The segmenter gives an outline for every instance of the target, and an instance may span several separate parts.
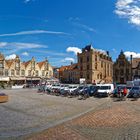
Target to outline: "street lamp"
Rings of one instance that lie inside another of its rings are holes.
[[[132,72],[132,61],[133,57],[131,53],[130,57],[131,67],[131,82],[133,80],[132,75],[133,77]]]

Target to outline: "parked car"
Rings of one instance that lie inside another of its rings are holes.
[[[83,90],[85,86],[83,85],[79,85],[78,88],[77,88],[71,92],[71,96],[76,96],[80,95]]]
[[[38,86],[38,92],[45,92],[45,86],[46,85],[42,84]]]
[[[127,97],[130,98],[139,98],[140,96],[140,87],[139,86],[136,86],[132,87]]]
[[[65,95],[65,96],[69,95],[75,90],[79,87],[75,85],[69,85],[69,86],[65,88],[62,90],[61,91],[61,95]]]
[[[114,85],[112,84],[103,84],[101,85],[97,85],[99,86],[97,92],[93,95],[96,97],[107,97],[112,93],[114,89]]]
[[[61,85],[59,84],[53,84],[51,87],[51,92],[56,93],[58,92]]]
[[[67,94],[68,88],[69,90],[69,86],[70,85],[66,86],[60,90],[60,95],[66,96]]]
[[[94,94],[98,91],[99,87],[100,86],[92,85],[90,87],[89,85],[87,89],[85,89],[85,90],[89,96],[94,96]]]
[[[115,89],[113,90],[111,94],[112,94],[112,97],[118,97],[121,91],[123,93],[124,88],[127,88],[126,85],[117,85]],[[130,90],[126,89],[129,90],[127,92]]]

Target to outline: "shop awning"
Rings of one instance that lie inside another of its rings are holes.
[[[26,80],[26,78],[24,77],[12,77],[9,79],[14,80]]]
[[[40,80],[42,79],[38,77],[35,77],[31,78],[26,78],[26,80]]]
[[[9,81],[9,77],[0,77],[0,81]]]

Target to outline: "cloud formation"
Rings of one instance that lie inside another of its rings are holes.
[[[15,59],[16,58],[16,54],[12,54],[10,55],[5,57],[6,60]]]
[[[74,58],[67,57],[63,60],[68,61],[74,62],[75,61]]]
[[[115,13],[121,17],[127,19],[128,21],[128,23],[130,23],[139,27],[140,27],[140,0],[118,0],[116,4],[116,8]]]
[[[0,37],[15,36],[24,35],[29,35],[42,34],[48,34],[61,35],[70,35],[70,34],[63,32],[50,31],[44,30],[33,30],[31,31],[24,31],[13,33],[4,34],[0,34]]]
[[[89,25],[84,24],[80,22],[80,18],[78,17],[69,17],[68,21],[70,22],[75,26],[84,30],[96,33],[97,32],[94,28],[89,26]]]
[[[24,52],[20,55],[27,56],[29,56],[29,53],[28,52]]]
[[[28,3],[32,1],[36,1],[34,0],[24,0],[24,3]]]
[[[131,51],[128,51],[124,52],[125,56],[129,58],[130,58],[131,54],[133,58],[140,58],[140,53],[130,52]]]
[[[77,53],[81,53],[82,52],[80,48],[76,47],[68,47],[66,50],[66,52],[74,52],[75,55],[77,55]]]
[[[62,63],[73,62],[74,64],[75,60],[76,59],[69,57],[67,57],[63,59],[60,61]]]
[[[29,43],[15,42],[0,42],[0,48],[7,47],[9,48],[10,47],[18,49],[26,49],[39,48],[47,48],[48,46],[40,44],[33,43]]]

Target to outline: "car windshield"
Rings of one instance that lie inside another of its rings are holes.
[[[83,86],[80,86],[79,89],[83,89]]]
[[[100,87],[99,88],[99,89],[104,90],[111,89],[111,87],[109,86],[102,86]]]
[[[130,90],[132,87],[125,87]]]
[[[124,86],[119,86],[116,88],[120,89],[124,89],[126,87]]]
[[[132,90],[139,90],[139,87],[133,87]]]

